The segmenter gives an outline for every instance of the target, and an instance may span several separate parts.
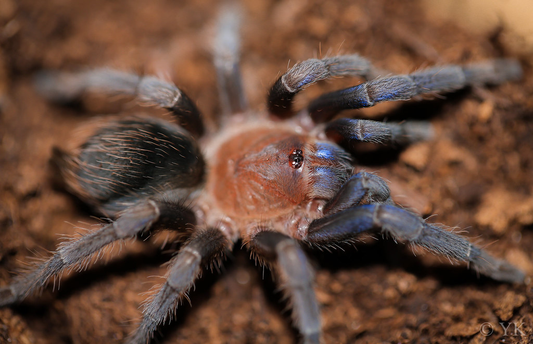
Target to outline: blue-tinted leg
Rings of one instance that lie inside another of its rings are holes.
[[[305,253],[295,240],[279,232],[265,231],[261,231],[251,239],[249,244],[252,251],[264,260],[277,261],[277,267],[282,279],[282,284],[281,286],[290,298],[293,310],[292,313],[295,324],[303,336],[304,344],[319,344],[321,339],[321,328],[320,313],[313,286],[314,275],[306,257]]]
[[[209,265],[220,259],[226,249],[231,249],[231,244],[223,233],[216,229],[209,229],[205,230],[199,230],[192,235],[188,242],[184,244],[177,256],[170,263],[166,281],[158,292],[145,306],[143,313],[143,318],[135,333],[125,342],[131,344],[143,344],[148,343],[153,336],[158,327],[166,321],[175,311],[180,301],[191,288],[194,284],[194,282],[200,274],[204,265]]]
[[[390,101],[409,100],[415,96],[427,93],[446,92],[456,90],[470,85],[489,84],[498,84],[510,80],[514,80],[522,77],[522,69],[516,60],[501,59],[472,64],[461,67],[452,65],[433,68],[405,75],[400,75],[373,80],[356,86],[323,95],[312,102],[308,108],[310,115],[316,123],[327,121],[340,111],[348,109],[355,109],[373,106],[379,102]]]
[[[350,178],[342,187],[336,195],[325,206],[323,211],[325,215],[328,215],[339,212],[348,208],[356,206],[362,203],[380,204],[383,203],[387,204],[392,203],[392,199],[390,197],[390,191],[385,181],[376,175],[366,172],[360,172]]]
[[[358,55],[344,55],[321,59],[309,59],[295,65],[279,78],[270,89],[267,101],[269,112],[278,117],[284,118],[289,117],[294,114],[292,107],[293,100],[296,94],[313,84],[319,81],[334,77],[355,76],[361,76],[368,79],[377,76],[377,72],[372,66],[369,61]]]
[[[496,280],[508,282],[523,282],[525,276],[523,272],[514,267],[505,261],[496,259],[483,250],[477,247],[462,237],[439,227],[425,222],[418,216],[394,205],[379,205],[372,204],[354,207],[314,221],[309,226],[307,238],[303,239],[310,244],[317,246],[349,241],[359,234],[374,229],[380,229],[398,239],[413,244],[421,246],[437,254],[443,255],[451,259],[467,262],[477,271]]]
[[[433,135],[433,128],[429,122],[417,121],[408,121],[400,123],[385,123],[376,121],[368,120],[341,118],[328,123],[325,129],[325,133],[329,139],[337,143],[349,143],[356,141],[386,144],[395,144],[404,145],[419,141],[430,139]]]

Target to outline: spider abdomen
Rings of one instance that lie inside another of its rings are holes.
[[[85,201],[94,205],[107,214],[113,214],[136,202],[140,199],[171,190],[186,190],[200,183],[204,176],[204,161],[196,143],[187,132],[178,126],[162,120],[137,116],[107,122],[103,124],[98,123],[95,133],[79,149],[78,153],[73,155],[63,153],[58,158],[68,186]]]

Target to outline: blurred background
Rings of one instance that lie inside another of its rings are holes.
[[[451,0],[447,1],[431,0],[421,0],[422,4],[429,15],[446,19],[472,32],[479,34],[490,34],[496,31],[501,30],[512,48],[518,52],[531,52],[533,49],[533,20],[530,19],[533,12],[533,2],[528,0],[509,0],[505,1],[495,0]]]

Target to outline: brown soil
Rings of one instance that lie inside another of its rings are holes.
[[[78,125],[99,113],[141,110],[132,104],[88,98],[80,107],[58,107],[39,98],[32,86],[32,74],[41,69],[73,70],[88,66],[109,66],[146,72],[165,72],[196,101],[203,113],[211,117],[217,110],[216,82],[208,48],[218,1],[122,0],[67,1],[4,0],[0,2],[0,245],[0,282],[6,285],[29,258],[55,248],[61,235],[74,235],[78,222],[93,223],[88,209],[55,185],[48,165],[52,146],[66,146]],[[356,116],[429,119],[436,125],[436,140],[385,154],[363,153],[360,160],[390,180],[396,193],[409,196],[396,198],[426,214],[439,214],[430,220],[468,229],[467,236],[531,274],[533,270],[533,172],[533,72],[530,56],[513,56],[523,61],[525,80],[488,89],[470,89],[431,101],[385,104],[368,111],[355,112]],[[533,341],[532,286],[497,283],[430,254],[412,254],[411,250],[390,240],[368,241],[344,252],[314,254],[316,266],[316,290],[322,309],[325,338],[328,343],[464,343],[529,342]],[[247,0],[242,59],[246,89],[253,109],[264,109],[265,91],[287,64],[310,57],[354,51],[372,59],[376,66],[399,74],[437,63],[460,63],[512,55],[498,31],[486,38],[467,33],[449,23],[426,17],[416,2],[375,0],[348,1],[296,0],[273,1]],[[58,293],[49,288],[39,297],[32,297],[20,305],[0,310],[0,343],[117,343],[133,329],[144,295],[166,270],[161,265],[171,254],[159,254],[159,244],[138,241],[127,245],[114,259],[63,279]],[[205,273],[192,294],[192,309],[187,303],[178,310],[176,321],[162,329],[163,343],[295,343],[298,338],[270,275],[248,261],[248,253],[236,249],[221,273]],[[312,87],[299,98],[300,105],[321,92],[346,84],[341,80]],[[520,325],[519,332],[511,325],[506,332],[499,323]]]

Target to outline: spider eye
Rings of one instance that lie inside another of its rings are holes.
[[[292,152],[289,156],[289,163],[291,167],[295,169],[299,169],[303,164],[303,161],[304,159],[302,150],[298,149],[296,149],[292,151]]]

